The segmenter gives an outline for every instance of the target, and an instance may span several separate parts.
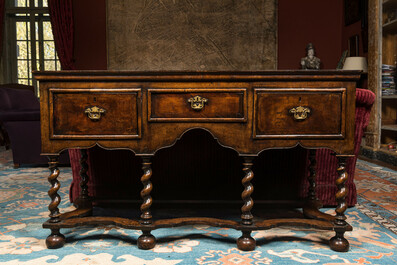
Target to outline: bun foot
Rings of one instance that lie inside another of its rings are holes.
[[[59,229],[55,229],[57,230],[52,230],[52,231],[51,235],[48,236],[46,240],[46,245],[48,249],[55,249],[63,247],[65,243],[65,236],[59,232]]]
[[[139,249],[143,249],[146,250],[154,248],[156,244],[156,238],[149,232],[151,231],[143,231],[143,233],[138,239],[137,244]]]
[[[255,239],[251,237],[250,233],[252,233],[249,231],[243,231],[243,235],[237,240],[237,248],[243,251],[251,251],[255,249],[256,247],[256,243]]]
[[[338,235],[338,232],[337,235],[331,238],[329,242],[330,248],[335,251],[340,252],[347,252],[349,249],[349,244],[348,240],[343,237],[343,233],[342,235]]]

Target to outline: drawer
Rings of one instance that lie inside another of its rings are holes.
[[[140,138],[141,132],[140,102],[141,90],[136,88],[108,89],[64,89],[52,88],[49,90],[50,118],[50,134],[52,139],[88,139],[92,138],[99,139],[127,139]]]
[[[247,101],[246,88],[228,88],[200,89],[196,88],[186,89],[160,89],[152,88],[148,90],[148,120],[151,122],[245,122],[247,119]]]
[[[345,134],[345,118],[344,111],[346,107],[346,88],[340,88],[325,89],[319,88],[287,88],[283,89],[265,88],[257,88],[254,93],[254,119],[253,134],[254,138],[322,138],[343,139]]]

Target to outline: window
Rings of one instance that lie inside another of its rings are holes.
[[[6,46],[6,69],[8,69],[6,74],[10,82],[32,85],[36,86],[36,83],[32,76],[32,70],[60,70],[61,68],[59,60],[56,53],[49,15],[48,8],[48,0],[8,0],[6,3],[6,25],[5,32],[7,41]]]

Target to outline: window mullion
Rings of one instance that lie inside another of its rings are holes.
[[[36,23],[35,15],[34,11],[32,7],[34,7],[34,0],[30,0],[29,16],[30,26],[30,32],[31,42],[30,40],[31,48],[31,67],[30,71],[32,71],[37,70],[37,66],[36,49],[36,28],[35,21]],[[36,83],[35,80],[29,76],[28,76],[29,79],[35,87]]]
[[[26,39],[27,55],[26,59],[27,73],[27,81],[30,86],[31,83],[29,77],[29,73],[32,69],[31,70],[31,66],[29,63],[29,59],[31,62],[32,58],[31,38],[31,22],[29,20],[29,17],[27,17],[26,21],[29,21],[29,22],[30,23],[26,23]],[[20,78],[19,75],[18,78]]]
[[[40,57],[38,58],[39,60],[40,69],[38,69],[42,71],[45,70],[44,61],[45,57],[44,52],[44,46],[43,21],[43,16],[41,15],[39,15],[38,22],[38,37],[39,51]]]
[[[21,14],[26,13],[26,9],[28,8],[22,7],[10,7],[12,8],[7,8],[6,13],[7,14]],[[34,8],[35,12],[37,14],[48,14],[48,7],[41,7],[37,8]],[[33,8],[29,8],[29,9],[33,9]]]

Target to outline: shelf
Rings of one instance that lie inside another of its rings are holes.
[[[385,95],[387,96],[383,95],[382,98],[383,99],[397,99],[397,95]]]
[[[388,33],[392,32],[391,33],[395,32],[396,34],[397,30],[397,19],[395,19],[387,23],[383,24],[383,31],[387,33]]]
[[[387,145],[382,145],[379,151],[381,151],[381,152],[390,156],[392,156],[396,157],[397,155],[397,151],[394,150],[396,149],[389,150],[387,147]]]
[[[397,9],[397,0],[385,0],[387,1],[383,1],[383,10],[390,9]]]
[[[397,124],[393,124],[395,125],[382,125],[381,128],[383,130],[393,131],[397,131]]]

